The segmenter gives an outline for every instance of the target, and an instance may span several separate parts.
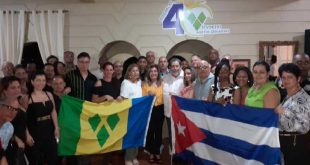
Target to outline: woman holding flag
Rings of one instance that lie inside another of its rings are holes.
[[[142,86],[143,96],[150,95],[156,96],[156,101],[154,106],[152,112],[147,135],[146,144],[145,148],[150,154],[149,162],[152,163],[162,163],[160,156],[160,149],[162,142],[162,129],[164,118],[163,96],[163,86],[162,81],[159,74],[159,70],[157,65],[153,64],[148,69],[146,74],[145,81]]]
[[[270,108],[274,109],[275,108],[279,105],[280,99],[280,95],[278,90],[274,83],[274,82],[269,81],[269,75],[270,69],[269,64],[264,61],[257,61],[253,66],[253,73],[254,85],[250,88],[246,97],[245,104],[247,106],[255,107],[260,108]]]
[[[310,165],[308,146],[308,140],[309,138],[307,133],[310,129],[310,96],[306,93],[304,89],[300,87],[299,82],[301,78],[301,71],[298,66],[292,63],[280,65],[279,72],[279,76],[281,77],[282,83],[287,92],[287,95],[279,106],[275,109],[279,116],[279,128],[280,142],[281,150],[284,156],[285,165],[297,164],[300,165]]]
[[[124,99],[129,99],[142,97],[142,93],[141,82],[140,77],[139,68],[137,64],[130,64],[126,71],[124,78],[124,79],[121,85],[120,96]],[[139,161],[137,159],[138,152],[138,148],[129,148],[131,149],[127,149],[125,155],[125,165],[138,165],[139,163]]]

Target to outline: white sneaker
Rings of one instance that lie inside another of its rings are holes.
[[[135,160],[134,158],[132,162],[133,164],[134,165],[139,165],[139,161],[135,158]]]
[[[125,163],[125,165],[133,165],[133,162],[130,160],[126,160]]]

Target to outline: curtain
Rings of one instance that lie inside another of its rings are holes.
[[[42,58],[43,61],[46,62],[46,58],[50,55],[54,55],[57,56],[62,62],[63,58],[64,49],[63,47],[64,41],[63,37],[64,29],[64,15],[63,10],[58,10],[56,13],[51,10],[46,11],[42,11],[38,12],[34,11],[31,12],[31,17],[33,24],[36,38]]]
[[[22,54],[23,47],[25,39],[25,11],[21,10],[16,12],[17,11],[4,10],[0,10],[0,61],[1,67],[4,62],[8,61],[12,62],[16,64],[21,62]]]

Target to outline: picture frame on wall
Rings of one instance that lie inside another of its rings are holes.
[[[238,67],[242,66],[249,67],[247,68],[251,69],[251,60],[249,59],[233,59],[232,63],[232,67],[233,71]]]

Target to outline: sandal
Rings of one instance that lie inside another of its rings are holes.
[[[156,155],[155,158],[156,163],[161,164],[163,163],[162,160],[159,155]]]
[[[149,159],[149,163],[155,163],[155,156],[151,154]]]

